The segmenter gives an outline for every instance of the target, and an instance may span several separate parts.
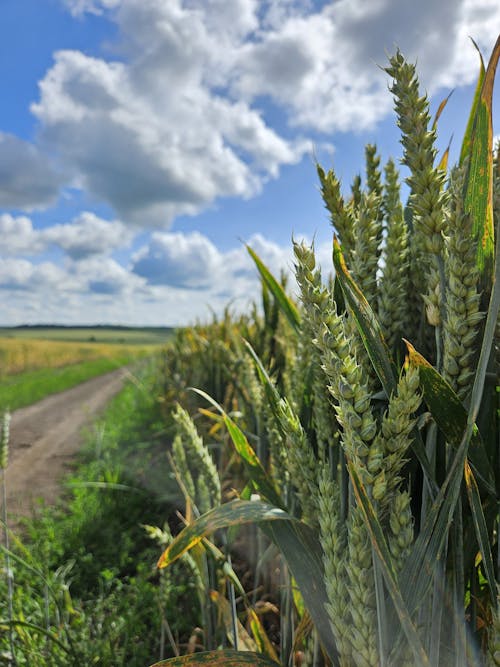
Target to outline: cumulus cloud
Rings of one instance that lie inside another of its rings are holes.
[[[62,0],[63,4],[67,7],[73,16],[80,16],[86,13],[90,13],[99,15],[102,14],[104,9],[111,9],[119,5],[120,0]]]
[[[53,244],[61,248],[70,257],[75,260],[96,255],[105,255],[116,249],[125,247],[132,237],[131,232],[119,221],[107,221],[100,218],[93,213],[84,211],[71,222],[63,224],[56,224],[40,234],[45,242]]]
[[[393,53],[398,46],[411,61],[418,61],[418,70],[424,87],[431,93],[441,86],[450,87],[471,83],[478,74],[478,58],[468,36],[472,34],[487,54],[493,45],[500,20],[500,5],[494,0],[447,0],[437,4],[429,0],[417,4],[410,0],[395,3],[391,0],[340,0],[327,4],[318,12],[289,12],[281,8],[281,21],[261,33],[259,39],[245,42],[237,53],[232,86],[235,93],[250,101],[262,95],[269,96],[288,110],[291,124],[328,132],[370,128],[388,112],[393,102],[387,92],[387,78],[377,65],[387,64],[387,53]]]
[[[130,267],[131,272],[145,281],[144,289],[149,289],[149,295],[163,300],[165,304],[174,304],[174,313],[180,322],[192,322],[197,318],[209,318],[211,312],[220,313],[230,303],[234,312],[245,312],[254,300],[259,301],[260,281],[257,270],[244,245],[225,251],[219,250],[208,238],[197,232],[187,234],[162,232],[155,232],[149,242],[136,253]],[[290,245],[284,247],[265,239],[260,233],[249,238],[248,243],[257,253],[272,272],[278,277],[283,269],[288,274],[292,266],[292,255]]]
[[[245,303],[258,292],[258,277],[243,245],[223,252],[202,234],[168,233],[170,222],[182,214],[195,215],[223,197],[251,198],[286,165],[295,165],[310,148],[309,137],[330,139],[330,132],[363,130],[375,125],[393,107],[386,76],[380,68],[397,45],[418,67],[423,85],[429,92],[471,83],[477,75],[478,57],[467,36],[473,35],[487,58],[500,23],[500,6],[497,0],[423,0],[418,6],[411,0],[212,0],[61,0],[75,17],[91,12],[116,23],[119,35],[114,58],[94,57],[77,50],[60,50],[40,83],[40,96],[31,108],[39,123],[36,145],[6,134],[0,134],[0,208],[28,210],[47,206],[57,198],[62,183],[82,189],[90,201],[106,202],[115,210],[117,220],[106,221],[87,211],[64,224],[37,230],[26,215],[0,214],[0,231],[3,239],[0,280],[7,312],[13,312],[15,296],[23,292],[23,306],[39,313],[65,312],[68,321],[77,321],[86,307],[96,320],[160,322],[166,309],[175,320],[171,324],[188,322],[209,303],[217,309],[231,299]],[[248,240],[275,274],[293,266],[290,244],[281,247],[258,235]],[[138,229],[155,230],[132,255],[128,267],[124,258]],[[44,261],[56,247],[65,254],[62,267]],[[327,270],[331,265],[331,247],[316,248]]]
[[[249,238],[244,245],[241,245],[225,253],[224,264],[235,278],[239,277],[254,281],[258,278],[257,270],[254,262],[247,250],[246,246],[249,246],[259,257],[273,274],[278,278],[282,271],[289,273],[293,266],[291,242],[284,247],[267,239],[261,233],[256,233]]]
[[[107,221],[88,211],[84,211],[71,221],[67,223],[53,225],[44,229],[35,229],[31,219],[26,216],[14,216],[8,213],[0,214],[0,234],[2,238],[1,255],[6,256],[34,256],[44,252],[51,246],[59,248],[70,258],[74,260],[80,260],[90,256],[106,255],[115,250],[125,248],[133,238],[133,233],[121,221]]]
[[[44,262],[39,264],[35,264],[25,259],[0,258],[0,288],[5,289],[26,291],[39,294],[52,290],[58,286],[64,274],[63,270],[54,264],[49,262]]]
[[[48,158],[34,145],[9,134],[0,132],[0,207],[11,209],[20,209],[28,211],[39,208],[43,208],[52,203],[56,200],[61,183],[61,177],[52,166]]]
[[[162,320],[157,311],[152,315],[147,299],[140,292],[142,283],[137,276],[131,276],[126,269],[107,259],[92,259],[58,266],[50,262],[37,263],[24,259],[9,259],[0,259],[0,288],[2,300],[2,322],[9,325],[44,323],[86,324],[105,323],[135,324],[139,322],[161,324]]]
[[[219,251],[206,237],[197,232],[189,234],[157,232],[153,234],[150,242],[136,253],[133,259],[133,272],[145,278],[150,285],[165,285],[193,289],[207,288],[217,280],[217,276],[221,274],[223,268]]]
[[[3,321],[7,323],[62,321],[76,323],[109,322],[180,325],[192,323],[198,318],[209,318],[211,312],[220,313],[230,302],[234,311],[245,312],[253,300],[259,301],[260,281],[257,270],[244,244],[222,252],[205,236],[197,232],[186,234],[155,231],[145,245],[133,254],[129,263],[120,263],[108,255],[67,256],[62,265],[32,259],[8,257],[0,258],[0,288],[4,310]],[[281,245],[271,241],[260,234],[255,234],[247,241],[276,277],[283,271],[290,277],[289,284],[293,291],[293,258],[291,244]],[[318,260],[325,260],[325,273],[331,265],[331,246],[327,244],[316,248]],[[26,230],[31,228],[24,220]]]
[[[26,216],[20,216],[16,217],[6,213],[0,215],[0,235],[2,239],[1,252],[3,256],[22,255],[34,255],[44,250],[45,244],[39,232],[34,229],[31,219]]]
[[[129,293],[141,287],[144,281],[137,276],[130,273],[127,269],[111,258],[91,258],[76,263],[70,267],[69,272],[78,282],[83,290],[91,293],[103,295],[113,296],[124,293]]]
[[[188,87],[185,83],[169,80],[168,73],[158,72],[148,89],[142,90],[152,73],[147,64],[137,68],[96,60],[78,52],[65,51],[56,54],[56,64],[41,83],[41,101],[32,108],[42,123],[44,141],[57,148],[58,154],[82,187],[113,206],[123,219],[144,226],[168,226],[176,215],[195,213],[220,196],[250,196],[258,191],[265,175],[276,175],[280,164],[297,162],[307,149],[306,144],[290,145],[264,124],[258,113],[242,103],[233,106],[226,100],[211,95],[201,86]],[[155,87],[161,82],[169,93],[158,95]],[[244,151],[246,160],[238,154]]]

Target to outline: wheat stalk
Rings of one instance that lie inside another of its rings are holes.
[[[8,660],[8,666],[17,664],[15,655],[14,636],[14,632],[12,622],[14,618],[13,607],[13,572],[10,557],[10,550],[9,533],[7,517],[7,492],[6,471],[8,463],[10,428],[10,423],[11,417],[9,411],[4,411],[0,426],[0,468],[2,484],[2,518],[5,550],[4,554],[5,558],[5,571],[7,583],[8,608],[9,632],[9,636],[10,654]]]
[[[347,529],[340,516],[339,509],[340,505],[339,492],[331,477],[331,471],[324,467],[319,477],[319,513],[320,539],[323,551],[323,560],[325,571],[325,583],[328,600],[327,610],[335,639],[341,665],[350,665],[351,645],[349,639],[349,627],[352,621],[349,609],[348,581],[346,568],[347,558]]]

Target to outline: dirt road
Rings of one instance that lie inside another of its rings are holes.
[[[9,452],[9,462],[6,473],[7,485],[7,498],[9,514],[16,516],[26,515],[32,510],[35,499],[42,498],[48,503],[53,503],[60,494],[60,480],[69,469],[75,454],[82,443],[82,429],[103,409],[106,404],[122,387],[127,373],[125,369],[121,369],[90,380],[66,391],[50,396],[35,404],[15,411],[12,415]]]

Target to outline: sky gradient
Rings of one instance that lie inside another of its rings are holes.
[[[439,122],[439,148],[443,151],[452,136],[452,160],[458,154],[478,72],[478,56],[469,37],[473,37],[487,60],[500,28],[499,0],[422,0],[417,7],[413,0],[88,0],[3,0],[0,10],[0,84],[3,95],[0,110],[0,262],[1,325],[48,323],[75,324],[182,325],[206,319],[230,302],[234,309],[243,309],[258,296],[258,278],[243,244],[248,242],[275,272],[291,266],[291,237],[313,239],[323,266],[329,269],[332,230],[320,198],[314,163],[316,158],[326,169],[333,165],[347,189],[355,174],[363,171],[365,143],[376,143],[383,160],[402,156],[387,76],[381,68],[397,47],[417,65],[423,90],[430,95],[432,111],[453,88],[454,92]],[[496,90],[494,118],[499,112]]]

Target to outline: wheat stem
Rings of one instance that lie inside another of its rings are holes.
[[[6,410],[2,416],[0,436],[0,466],[2,493],[2,518],[5,550],[4,554],[7,585],[7,594],[9,630],[9,638],[10,654],[8,660],[9,667],[17,664],[14,641],[14,627],[13,622],[14,618],[13,605],[13,572],[10,557],[10,546],[7,511],[7,490],[6,471],[8,462],[10,427],[10,413]]]

